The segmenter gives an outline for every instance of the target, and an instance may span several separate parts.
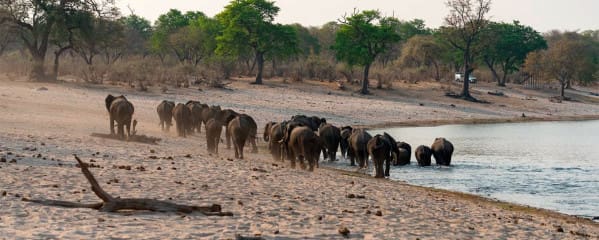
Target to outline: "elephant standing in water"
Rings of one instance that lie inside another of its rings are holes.
[[[434,157],[437,164],[438,165],[449,166],[451,162],[451,159],[454,148],[451,142],[450,142],[444,138],[436,138],[433,143],[431,147],[432,153]]]
[[[250,141],[255,147],[255,140],[257,132],[257,126],[254,120],[250,116],[245,114],[241,114],[230,121],[227,127],[226,134],[233,142],[235,150],[235,157],[243,160],[243,149],[245,145],[246,141]]]
[[[220,137],[222,132],[222,123],[213,118],[212,118],[205,123],[205,128],[208,152],[214,153],[218,154],[218,145],[220,141]]]
[[[411,160],[411,147],[408,143],[402,142],[397,142],[397,147],[399,151],[399,153],[394,163],[395,166],[402,165],[406,165],[410,164]]]
[[[323,151],[324,159],[329,159],[329,161],[336,161],[336,155],[341,139],[341,134],[339,128],[336,127],[330,124],[325,123],[320,126],[318,130],[318,134],[322,141],[324,145]]]
[[[420,145],[415,151],[415,155],[419,166],[430,166],[431,164],[431,159],[432,151],[428,146]]]
[[[173,110],[173,116],[175,120],[178,136],[186,137],[188,131],[189,131],[191,123],[191,112],[188,107],[181,103],[180,104],[179,102]]]
[[[162,130],[165,131],[166,128],[167,133],[170,129],[170,126],[172,126],[173,108],[174,110],[175,104],[175,103],[171,101],[163,100],[157,107],[157,111],[160,121],[160,125]]]
[[[369,155],[367,147],[367,143],[372,137],[366,130],[362,129],[354,129],[348,141],[349,143],[348,155],[350,159],[351,166],[355,166],[355,160],[357,159],[360,168],[368,167],[368,159]]]
[[[375,178],[383,178],[390,175],[390,169],[391,163],[394,158],[396,159],[399,153],[395,139],[385,132],[383,135],[379,134],[376,135],[367,142],[368,153],[372,156],[372,159],[374,163],[375,171]]]
[[[114,127],[114,123],[116,120],[118,132],[118,136],[123,139],[125,136],[124,131],[124,127],[126,127],[127,135],[127,140],[131,135],[131,128],[132,116],[134,112],[134,108],[133,104],[126,99],[123,95],[116,97],[109,94],[105,99],[106,108],[109,113],[110,123],[110,131],[113,136],[115,134]]]
[[[351,136],[353,128],[350,126],[345,126],[341,128],[341,133],[340,145],[341,153],[343,158],[346,158],[346,153],[348,152],[349,144],[349,137]]]

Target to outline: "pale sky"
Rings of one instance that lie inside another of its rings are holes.
[[[410,20],[416,18],[423,19],[428,27],[436,28],[444,24],[444,18],[448,13],[448,9],[445,5],[446,0],[279,0],[274,2],[281,10],[275,21],[284,24],[299,23],[305,26],[320,26],[327,22],[337,20],[346,13],[352,13],[354,8],[361,10],[379,9],[384,15],[394,16],[401,20]],[[490,14],[491,20],[510,22],[515,19],[526,25],[531,26],[539,32],[544,32],[555,29],[562,30],[599,30],[599,0],[493,0]],[[142,16],[153,22],[162,14],[173,8],[183,11],[201,11],[209,16],[213,16],[223,10],[224,6],[228,4],[230,0],[162,0],[158,1],[140,0],[117,0],[118,5],[124,15],[129,15],[128,5],[136,14]]]

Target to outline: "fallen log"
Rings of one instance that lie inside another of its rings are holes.
[[[157,145],[158,143],[161,139],[159,138],[143,135],[131,135],[128,140],[128,141],[133,142],[145,143],[148,144]],[[104,138],[109,139],[123,141],[127,141],[126,139],[123,139],[116,135],[111,134],[97,133],[92,133],[91,136],[94,137]]]
[[[142,210],[162,212],[177,212],[186,213],[199,212],[208,216],[233,216],[232,212],[222,212],[221,206],[217,204],[206,206],[183,205],[161,200],[137,198],[115,198],[103,190],[89,169],[88,164],[84,162],[75,155],[74,156],[78,163],[82,172],[90,184],[92,190],[103,202],[87,204],[74,202],[55,200],[41,200],[24,198],[21,200],[45,205],[72,208],[90,208],[105,212],[115,212],[123,210]]]

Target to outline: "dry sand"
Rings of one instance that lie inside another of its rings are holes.
[[[14,82],[0,81],[0,156],[8,160],[0,165],[0,194],[0,238],[5,239],[73,239],[112,238],[195,239],[199,238],[232,239],[237,235],[287,239],[302,238],[344,238],[337,231],[342,226],[349,228],[351,238],[382,239],[558,239],[599,237],[599,223],[552,212],[503,203],[469,195],[412,186],[398,182],[370,178],[359,174],[321,168],[312,173],[297,169],[290,169],[287,163],[273,161],[265,152],[265,144],[260,142],[260,154],[246,153],[246,160],[232,160],[233,152],[220,145],[220,156],[207,154],[204,134],[184,138],[176,138],[173,128],[169,134],[159,130],[155,107],[163,98],[183,102],[192,99],[233,109],[253,115],[260,126],[270,120],[281,121],[295,114],[320,115],[337,125],[397,125],[520,120],[523,112],[529,118],[598,118],[599,108],[594,99],[584,99],[588,103],[572,102],[557,104],[546,101],[549,94],[520,89],[507,89],[508,98],[480,95],[494,104],[477,104],[443,97],[441,85],[427,84],[409,85],[393,91],[387,90],[374,91],[374,95],[363,97],[347,91],[336,91],[330,83],[289,84],[268,82],[262,86],[248,85],[246,81],[236,81],[228,86],[231,90],[213,89],[201,91],[194,89],[179,89],[162,94],[157,90],[144,93],[108,86]],[[154,198],[194,205],[221,204],[224,211],[233,211],[234,217],[207,217],[200,214],[183,215],[172,213],[137,212],[105,213],[90,209],[70,209],[44,206],[21,201],[21,197],[91,202],[98,202],[72,157],[72,153],[101,167],[91,169],[104,188],[114,196]],[[136,107],[135,117],[139,122],[138,133],[162,138],[159,146],[91,137],[92,132],[108,133],[108,118],[102,99],[108,94],[126,94]],[[130,171],[118,166],[132,166]],[[524,100],[532,96],[536,101]]]

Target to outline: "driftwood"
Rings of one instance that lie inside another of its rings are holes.
[[[162,139],[154,137],[143,135],[131,135],[128,141],[135,142],[150,144],[156,145],[158,144],[157,142],[161,140]],[[92,133],[91,135],[92,137],[96,137],[110,139],[114,140],[127,141],[126,139],[123,139],[116,135],[100,133]]]
[[[122,210],[144,210],[162,212],[172,212],[191,213],[196,211],[209,216],[232,216],[232,212],[222,212],[221,206],[217,204],[214,204],[210,206],[199,206],[183,205],[161,200],[151,199],[123,198],[115,198],[103,190],[88,168],[88,164],[79,159],[75,154],[74,157],[79,163],[82,172],[91,185],[92,190],[103,202],[87,204],[66,201],[52,200],[39,200],[22,198],[23,201],[32,202],[52,206],[72,208],[90,208],[105,212],[116,212]]]

